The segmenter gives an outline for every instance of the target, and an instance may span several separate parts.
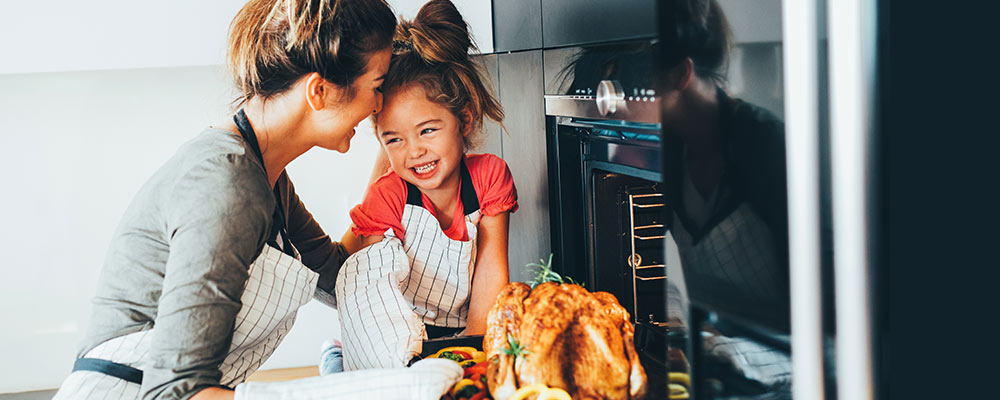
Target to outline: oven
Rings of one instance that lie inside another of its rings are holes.
[[[659,100],[653,88],[653,60],[651,41],[638,41],[629,43],[560,49],[545,52],[546,88],[545,103],[551,237],[554,270],[583,284],[587,290],[609,292],[627,309],[636,330],[635,344],[641,362],[649,375],[650,398],[666,398],[667,320],[665,237],[667,210],[661,170],[662,158]]]

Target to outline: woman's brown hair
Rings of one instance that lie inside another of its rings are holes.
[[[710,79],[720,86],[724,83],[729,61],[728,57],[733,43],[731,28],[717,0],[674,0],[663,5],[670,8],[672,20],[667,22],[672,28],[671,37],[663,38],[665,49],[665,67],[672,68],[687,58],[692,58],[697,77]]]
[[[397,27],[394,43],[394,52],[383,86],[387,98],[394,92],[417,84],[424,90],[428,99],[449,109],[462,123],[462,129],[468,129],[468,133],[463,139],[467,150],[477,147],[481,140],[483,118],[487,117],[501,124],[504,117],[503,110],[493,94],[484,83],[482,68],[469,54],[469,49],[477,49],[469,34],[467,23],[450,0],[431,0],[423,6],[412,21],[401,21]]]
[[[250,0],[238,13],[231,23],[227,52],[227,61],[230,72],[240,93],[235,102],[239,105],[255,97],[267,98],[285,91],[304,75],[315,71],[326,80],[346,90],[344,100],[350,100],[355,94],[352,83],[360,76],[364,74],[369,56],[376,51],[389,48],[396,25],[395,16],[385,0]]]

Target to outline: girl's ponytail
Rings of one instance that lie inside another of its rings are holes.
[[[469,54],[469,50],[478,50],[470,36],[468,26],[453,3],[448,0],[431,0],[423,6],[412,21],[401,21],[397,28],[394,40],[394,55],[383,87],[386,93],[416,84],[422,87],[430,100],[446,107],[461,121],[468,121],[469,126],[462,126],[470,132],[465,136],[465,148],[475,148],[481,140],[483,118],[488,117],[502,125],[504,113],[496,98],[486,85],[482,68]],[[464,118],[467,112],[469,119]]]

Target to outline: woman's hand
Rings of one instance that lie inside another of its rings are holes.
[[[469,311],[465,333],[469,335],[479,335],[485,333],[487,325],[487,314],[492,307],[500,290],[509,282],[508,257],[509,212],[503,212],[494,216],[484,216],[480,219],[477,242],[478,252],[471,290]]]

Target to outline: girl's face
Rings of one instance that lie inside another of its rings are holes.
[[[381,88],[388,66],[391,55],[391,49],[384,49],[374,53],[369,57],[365,73],[356,79],[353,84],[356,94],[348,101],[337,104],[337,96],[330,96],[328,111],[317,125],[323,128],[318,141],[320,147],[344,153],[350,148],[350,141],[356,133],[355,129],[359,123],[369,116],[379,111],[382,106],[382,97]],[[330,90],[335,90],[332,84]]]
[[[386,100],[385,106],[376,118],[376,133],[388,156],[391,166],[397,175],[416,186],[425,193],[443,190],[457,190],[459,179],[459,167],[464,155],[464,146],[462,124],[452,112],[443,106],[428,100],[424,90],[418,84],[394,91]]]

